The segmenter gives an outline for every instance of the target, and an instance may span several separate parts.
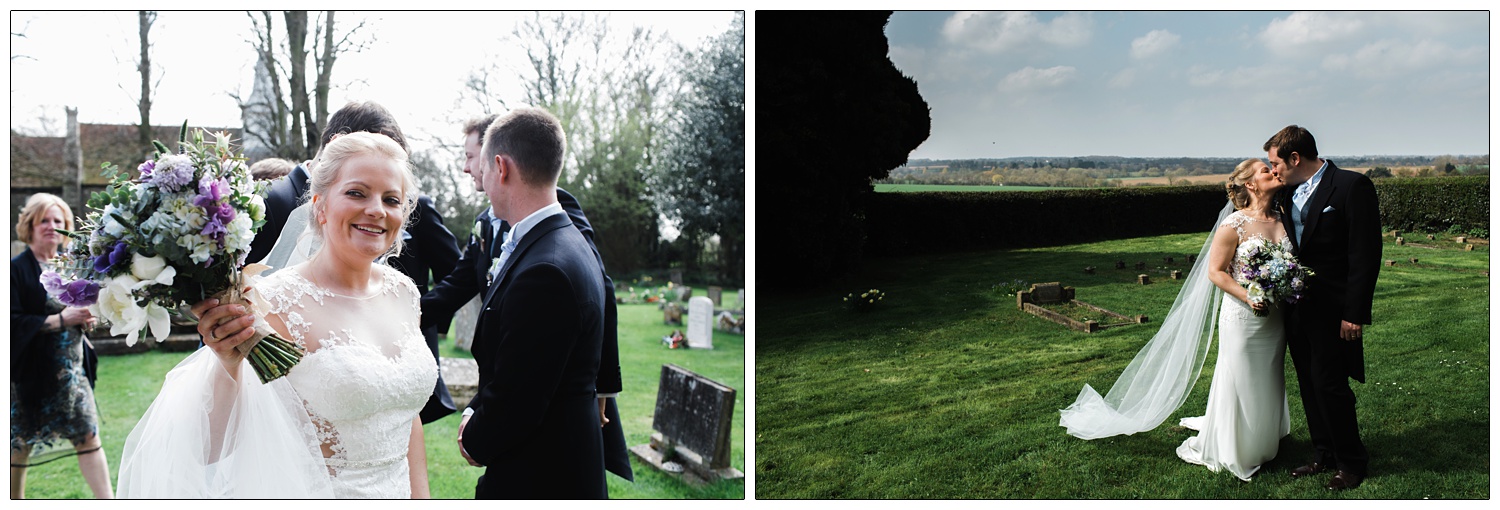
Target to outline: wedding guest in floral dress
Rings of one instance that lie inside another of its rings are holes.
[[[112,490],[106,459],[98,433],[98,414],[92,389],[94,354],[81,331],[92,328],[95,320],[86,308],[68,307],[49,297],[41,280],[43,269],[69,240],[53,229],[73,230],[73,215],[68,205],[56,195],[38,193],[29,198],[19,217],[15,232],[28,248],[11,260],[11,499],[23,499],[28,466],[61,458],[43,453],[65,440],[72,443],[81,473],[96,498],[112,498]]]

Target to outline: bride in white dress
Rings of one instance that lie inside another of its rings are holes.
[[[1271,309],[1267,316],[1255,316],[1244,289],[1230,276],[1236,253],[1243,241],[1258,237],[1273,243],[1290,243],[1271,205],[1276,192],[1284,185],[1279,176],[1259,159],[1248,159],[1237,166],[1226,187],[1230,199],[1160,329],[1131,362],[1105,397],[1086,384],[1074,403],[1061,411],[1060,424],[1072,435],[1088,440],[1153,430],[1182,405],[1196,381],[1219,322],[1219,349],[1205,415],[1180,420],[1182,425],[1201,433],[1184,441],[1176,453],[1186,461],[1207,466],[1213,471],[1226,470],[1247,482],[1260,465],[1276,456],[1279,440],[1290,431],[1283,371],[1285,344],[1282,314],[1274,305],[1256,305]]]
[[[1221,306],[1218,355],[1204,416],[1181,419],[1180,425],[1199,431],[1198,435],[1187,439],[1178,447],[1177,454],[1186,461],[1206,466],[1213,471],[1225,470],[1248,482],[1260,465],[1276,456],[1280,439],[1288,434],[1290,426],[1283,371],[1286,348],[1282,310],[1273,304],[1261,303],[1251,306],[1246,290],[1237,283],[1232,275],[1240,269],[1236,255],[1247,240],[1258,239],[1291,249],[1291,242],[1272,206],[1272,199],[1283,184],[1265,163],[1253,158],[1237,167],[1226,187],[1237,210],[1222,222],[1214,236],[1208,259],[1210,279],[1232,299],[1224,299]],[[1257,316],[1254,309],[1269,311],[1266,316]]]
[[[246,327],[254,320],[235,305],[222,305],[203,313],[206,349],[199,349],[170,372],[159,395],[128,437],[119,474],[120,498],[428,498],[424,440],[418,415],[436,382],[438,368],[418,328],[419,295],[410,278],[376,260],[399,249],[404,223],[410,212],[416,188],[403,149],[387,136],[360,132],[337,137],[321,151],[311,178],[311,219],[307,230],[323,243],[308,260],[252,281],[252,297],[267,323],[282,336],[303,346],[307,354],[285,377],[262,385],[236,346],[250,336]]]

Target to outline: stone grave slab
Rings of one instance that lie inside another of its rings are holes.
[[[652,427],[655,431],[648,444],[631,447],[632,453],[648,464],[672,476],[680,476],[691,483],[698,484],[720,480],[744,478],[743,472],[730,466],[731,451],[730,438],[736,394],[737,390],[672,364],[665,364],[662,369]]]

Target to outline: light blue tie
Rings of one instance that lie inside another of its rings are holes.
[[[518,239],[514,239],[512,234],[514,230],[506,230],[503,235],[504,241],[500,246],[501,252],[497,260],[489,270],[489,278],[492,284],[494,278],[501,269],[512,252],[516,247]]]

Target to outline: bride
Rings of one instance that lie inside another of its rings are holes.
[[[385,135],[357,132],[336,137],[323,149],[313,167],[309,232],[323,243],[309,259],[254,281],[251,299],[274,331],[306,348],[305,356],[285,377],[262,385],[236,347],[250,337],[249,325],[255,318],[238,305],[220,305],[203,313],[200,327],[207,349],[199,349],[170,372],[159,395],[127,439],[119,473],[119,497],[148,498],[428,498],[423,431],[418,415],[437,380],[437,368],[418,327],[418,293],[410,278],[376,260],[400,250],[404,223],[414,205],[415,185],[404,150]]]
[[[1247,482],[1262,464],[1275,457],[1280,439],[1288,434],[1290,423],[1284,385],[1283,360],[1285,349],[1282,313],[1273,304],[1250,304],[1247,292],[1232,277],[1239,245],[1256,238],[1290,247],[1290,242],[1272,205],[1275,193],[1285,185],[1277,174],[1257,158],[1239,163],[1225,187],[1230,200],[1160,330],[1135,358],[1104,398],[1086,384],[1075,403],[1062,410],[1060,423],[1074,436],[1089,439],[1153,430],[1184,402],[1200,371],[1218,318],[1219,350],[1204,416],[1181,419],[1181,425],[1200,432],[1179,445],[1176,453],[1186,461],[1205,466],[1214,471],[1226,470]]]

